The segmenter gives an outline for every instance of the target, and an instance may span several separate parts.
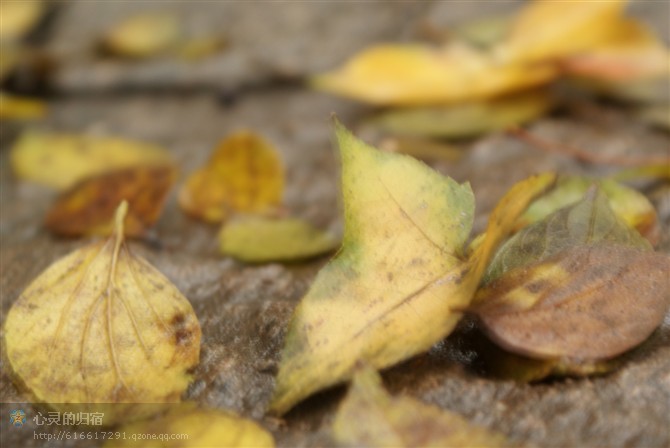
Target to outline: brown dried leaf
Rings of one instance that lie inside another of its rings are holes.
[[[110,235],[113,231],[113,218],[116,205],[124,200],[128,201],[129,209],[124,222],[126,236],[137,237],[141,236],[158,220],[168,193],[176,179],[176,169],[170,165],[151,167],[137,167],[113,172],[90,178],[79,183],[59,197],[46,216],[45,225],[53,233],[63,236],[98,235]]]

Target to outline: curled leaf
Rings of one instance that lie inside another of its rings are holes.
[[[430,406],[408,397],[392,397],[384,390],[379,374],[371,369],[367,368],[360,370],[355,374],[347,396],[340,406],[333,424],[333,436],[342,446],[363,447],[382,447],[386,446],[401,447],[472,447],[476,446],[497,447],[510,446],[503,435],[472,424],[457,414]]]
[[[271,448],[275,446],[272,435],[255,422],[240,417],[230,412],[211,410],[190,409],[183,411],[173,411],[161,418],[133,423],[119,428],[118,431],[123,433],[125,437],[118,439],[110,438],[103,448],[128,448],[132,447],[183,448],[218,447],[237,448]]]
[[[598,180],[585,177],[571,176],[560,176],[554,188],[532,203],[518,221],[517,227],[522,228],[528,225],[542,220],[547,216],[561,208],[579,202],[591,186],[596,185],[607,200],[609,206],[616,214],[621,219],[630,227],[635,229],[644,236],[649,237],[653,234],[657,224],[657,214],[652,204],[644,195],[633,189],[609,179]]]
[[[544,359],[605,360],[618,355],[634,347],[643,341],[661,324],[670,305],[670,257],[630,247],[604,245],[596,246],[572,247],[529,267],[513,269],[498,279],[488,284],[478,292],[478,305],[474,308],[490,336],[504,348],[519,354]]]
[[[502,200],[502,207],[511,208],[509,216],[499,209],[496,222],[472,259],[467,259],[464,246],[472,225],[474,201],[471,189],[439,174],[423,164],[406,156],[381,152],[369,147],[338,125],[337,133],[342,161],[342,185],[345,225],[343,247],[335,258],[321,271],[307,294],[295,310],[287,334],[271,409],[281,414],[313,392],[348,379],[359,361],[364,361],[377,368],[386,367],[426,350],[449,333],[461,317],[462,311],[469,303],[492,252],[529,201],[542,191],[553,176],[532,179],[512,191],[513,196]]]
[[[179,401],[190,380],[188,371],[198,363],[201,330],[190,303],[169,281],[145,260],[132,255],[124,243],[123,223],[128,204],[124,202],[117,209],[115,234],[105,241],[83,247],[55,262],[34,280],[15,302],[7,315],[4,331],[7,356],[12,370],[37,400],[56,406],[65,403],[159,403]],[[105,423],[110,424],[128,417],[128,413],[119,411],[105,416]]]
[[[266,212],[279,205],[282,199],[284,184],[284,174],[282,165],[276,150],[262,138],[250,132],[243,131],[231,135],[219,144],[206,166],[192,174],[181,188],[179,195],[179,203],[183,210],[190,215],[209,222],[221,222],[233,212],[254,213]]]
[[[386,131],[399,134],[451,138],[471,137],[480,134],[501,130],[530,121],[545,113],[551,107],[552,103],[550,96],[544,91],[534,91],[492,100],[466,103],[450,106],[443,106],[408,108],[392,110],[381,114],[373,120],[373,124]]]
[[[140,14],[128,18],[118,23],[108,30],[102,38],[101,45],[104,51],[114,55],[131,58],[144,58],[154,56],[166,51],[176,43],[181,33],[179,18],[173,14],[152,12]]]
[[[176,169],[169,165],[151,167],[136,167],[108,173],[87,179],[76,185],[59,197],[46,216],[45,225],[53,233],[64,236],[97,235],[109,235],[114,231],[113,218],[116,205],[124,200],[128,201],[128,213],[124,221],[125,236],[141,237],[158,220],[168,193],[176,178]]]
[[[32,132],[25,132],[11,149],[11,162],[13,170],[19,178],[32,181],[62,190],[70,187],[85,178],[106,172],[139,165],[163,165],[172,163],[169,154],[163,149],[150,144],[109,137],[97,137],[81,135]]]
[[[433,48],[417,45],[387,45],[370,48],[355,56],[338,70],[315,77],[311,82],[315,88],[378,105],[425,105],[484,99],[545,84],[554,79],[557,73],[553,66],[538,64],[530,66],[513,63],[502,63],[490,55],[459,44],[453,44],[442,48]]]
[[[278,219],[272,219],[248,217],[244,219],[239,219],[224,225],[218,235],[221,252],[247,262],[295,261],[320,255],[332,251],[338,247],[340,241],[330,234],[319,230],[305,222],[294,218]]]

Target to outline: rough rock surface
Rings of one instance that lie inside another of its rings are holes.
[[[295,78],[337,65],[349,54],[373,42],[413,38],[427,21],[443,26],[490,12],[511,11],[516,3],[450,2],[313,2],[262,2],[172,2],[73,2],[59,6],[46,45],[64,65],[54,81],[58,96],[52,101],[48,118],[36,126],[46,129],[115,135],[155,142],[170,150],[185,174],[202,164],[218,140],[233,130],[249,127],[277,145],[288,169],[287,208],[319,226],[341,233],[341,218],[338,212],[337,167],[329,118],[334,111],[345,125],[355,128],[369,108],[314,92],[300,85],[281,83],[278,79]],[[326,259],[298,264],[245,265],[218,255],[215,242],[216,228],[188,219],[178,208],[173,194],[155,231],[160,246],[132,242],[131,249],[146,257],[192,301],[203,330],[201,361],[187,397],[209,407],[230,409],[255,419],[272,431],[280,447],[332,445],[327,431],[345,388],[338,387],[309,398],[280,420],[263,415],[272,391],[285,329],[293,309]],[[473,367],[473,354],[463,349],[459,339],[468,328],[463,328],[428,353],[390,369],[384,376],[387,388],[460,413],[472,421],[508,435],[515,442],[537,446],[670,447],[670,314],[661,328],[615,372],[596,378],[554,380],[531,385],[493,379]],[[0,307],[2,318],[18,295],[44,268],[85,241],[53,239],[40,225],[53,196],[53,192],[18,181],[9,169],[9,146],[21,128],[4,124],[0,134]],[[173,8],[184,13],[190,32],[223,32],[229,39],[231,48],[205,62],[193,64],[170,59],[131,64],[94,59],[89,50],[100,30],[124,16],[159,5],[162,10]],[[572,173],[602,173],[606,168],[576,162],[570,158],[542,152],[503,134],[494,134],[467,144],[468,150],[459,162],[435,162],[436,169],[461,181],[470,180],[477,197],[476,231],[484,227],[487,214],[508,186],[533,173],[550,170]],[[630,120],[628,109],[614,104],[584,103],[536,122],[531,129],[548,139],[573,144],[588,150],[617,154],[629,151],[668,152],[670,136]],[[632,10],[668,36],[670,7],[659,2],[635,2]],[[646,187],[662,219],[661,250],[669,252],[670,190]],[[3,412],[24,399],[11,380],[6,360],[3,356],[0,389]],[[32,422],[25,429],[3,434],[3,446],[46,446],[44,442],[32,439]],[[91,446],[90,442],[68,441],[48,446]],[[239,91],[232,102],[228,94]]]

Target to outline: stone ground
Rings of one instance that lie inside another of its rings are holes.
[[[265,136],[278,146],[288,171],[286,203],[294,213],[322,227],[341,233],[341,218],[338,212],[337,167],[329,118],[334,111],[343,123],[355,129],[369,108],[309,90],[298,82],[302,77],[340,64],[349,54],[374,42],[416,39],[429,22],[439,27],[491,13],[512,11],[520,2],[188,2],[68,2],[58,7],[40,37],[44,45],[60,62],[48,117],[36,126],[45,129],[115,135],[155,142],[170,150],[186,174],[202,164],[219,139],[235,129],[249,128]],[[132,249],[146,258],[173,281],[192,302],[203,330],[201,361],[186,397],[206,406],[232,410],[259,421],[273,433],[280,447],[333,445],[327,431],[345,389],[341,386],[309,398],[280,420],[263,416],[273,387],[284,330],[293,309],[326,259],[299,264],[246,265],[218,255],[214,239],[217,229],[185,217],[178,208],[173,194],[156,229],[161,248],[131,242]],[[670,447],[670,314],[661,328],[615,372],[596,378],[554,380],[531,385],[493,379],[473,368],[472,355],[460,344],[467,325],[425,354],[385,372],[387,388],[464,415],[473,422],[500,431],[515,442],[542,447]],[[0,295],[2,318],[22,290],[47,266],[85,241],[54,239],[41,226],[42,218],[54,196],[50,191],[16,181],[9,166],[8,150],[21,127],[3,124],[0,133]],[[156,9],[181,11],[192,35],[223,32],[230,44],[221,54],[197,63],[165,59],[132,64],[93,57],[93,41],[104,27],[134,12]],[[607,168],[579,163],[567,157],[543,153],[501,133],[472,141],[460,162],[435,162],[434,167],[460,181],[470,180],[477,197],[476,230],[482,230],[488,213],[509,185],[531,174],[552,169],[570,173],[603,173]],[[531,130],[546,138],[610,154],[645,151],[661,153],[670,147],[669,135],[634,121],[626,107],[606,102],[576,101],[566,108],[531,125]],[[653,1],[637,1],[630,10],[669,38],[670,5]],[[670,192],[667,187],[645,187],[659,211],[664,228],[659,250],[669,251]],[[8,446],[89,446],[71,442],[55,445],[33,440],[28,431],[2,435]],[[23,400],[10,379],[3,357],[0,390],[2,403]]]

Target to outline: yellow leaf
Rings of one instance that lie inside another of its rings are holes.
[[[0,93],[0,119],[21,120],[29,120],[42,118],[46,113],[46,104],[42,101],[11,95],[1,92]]]
[[[502,15],[498,16],[492,16],[476,19],[456,26],[451,32],[456,38],[461,39],[481,48],[490,48],[502,41],[509,31],[512,25],[514,17],[511,15]]]
[[[386,131],[406,135],[414,135],[447,138],[464,138],[501,130],[528,122],[547,112],[552,104],[551,97],[544,91],[531,91],[487,101],[476,101],[447,106],[420,107],[396,109],[382,113],[373,119],[372,123]]]
[[[181,33],[179,18],[173,14],[162,12],[152,12],[132,16],[116,24],[106,32],[101,41],[101,45],[104,51],[119,56],[131,58],[145,58],[157,55],[170,49],[177,41]]]
[[[513,24],[507,39],[495,50],[501,60],[532,62],[551,60],[596,48],[611,39],[618,27],[627,0],[582,1],[534,0],[521,10]]]
[[[474,425],[457,414],[428,405],[409,397],[392,397],[384,390],[379,374],[370,368],[365,368],[357,371],[353,378],[349,393],[340,406],[333,424],[333,435],[337,442],[345,446],[368,447],[433,447],[437,448],[448,447],[496,447],[511,446],[502,435]]]
[[[418,45],[386,45],[370,48],[353,57],[341,69],[312,78],[312,85],[318,89],[379,105],[412,105],[437,104],[478,99],[484,99],[548,83],[558,74],[553,65],[524,65],[498,62],[490,55],[456,43],[439,49]]]
[[[123,439],[110,438],[103,448],[124,448],[128,447],[155,448],[196,448],[213,447],[242,448],[271,448],[275,446],[272,435],[255,422],[240,417],[230,412],[211,410],[190,409],[185,411],[173,411],[161,418],[134,423],[122,427],[117,430],[125,435]]]
[[[569,75],[589,77],[619,82],[666,75],[670,72],[670,52],[661,40],[651,32],[651,30],[639,21],[629,19],[620,21],[616,28],[612,37],[598,46],[580,54],[569,55],[561,61],[561,68]]]
[[[256,213],[267,212],[280,204],[283,196],[284,180],[283,166],[275,149],[262,138],[250,132],[244,131],[233,134],[221,142],[205,167],[201,168],[190,176],[182,187],[179,194],[179,203],[183,210],[190,215],[209,222],[220,222],[233,212]]]
[[[425,165],[407,156],[381,152],[364,144],[339,125],[337,131],[342,161],[342,184],[345,225],[343,247],[336,257],[322,269],[309,291],[295,310],[288,330],[271,408],[275,412],[282,413],[313,392],[350,378],[356,363],[362,360],[377,368],[386,367],[426,350],[449,333],[458,321],[473,295],[482,273],[492,251],[527,203],[541,191],[530,192],[535,186],[513,190],[518,198],[508,198],[502,203],[513,211],[507,216],[500,210],[498,220],[472,262],[465,257],[464,246],[472,225],[474,201],[470,185],[459,185],[451,179],[443,177]]]
[[[201,60],[220,52],[228,45],[227,39],[221,36],[215,35],[211,35],[209,36],[202,36],[193,38],[180,43],[175,49],[176,54],[180,57],[186,60],[191,61]]]
[[[221,252],[247,262],[295,261],[312,257],[332,251],[339,245],[339,241],[329,233],[318,230],[306,222],[294,218],[280,219],[269,219],[257,217],[248,217],[225,224],[218,235]]]
[[[81,135],[32,132],[25,132],[14,145],[11,152],[11,163],[14,171],[19,178],[35,182],[61,190],[67,189],[87,177],[118,169],[141,165],[162,165],[172,163],[169,154],[163,149],[150,144],[109,137],[97,137]]]
[[[59,197],[48,213],[44,225],[53,233],[64,236],[97,235],[109,235],[114,231],[113,218],[116,205],[124,200],[128,201],[128,213],[124,222],[125,236],[141,237],[158,220],[166,198],[176,178],[176,169],[170,165],[150,167],[140,166],[112,172],[86,179]]]
[[[11,368],[36,399],[56,407],[69,403],[159,403],[179,401],[190,380],[188,371],[198,363],[201,329],[190,303],[170,282],[144,259],[133,256],[123,241],[123,220],[127,211],[127,203],[123,202],[117,211],[115,234],[107,240],[83,247],[57,261],[36,278],[13,304],[7,316],[4,329],[6,350]],[[115,408],[116,412],[105,415],[105,424],[111,424],[131,416],[122,408]]]
[[[11,41],[17,41],[26,35],[37,23],[44,13],[45,5],[41,0],[32,0],[30,1],[4,1],[0,3],[0,41],[4,42]]]

